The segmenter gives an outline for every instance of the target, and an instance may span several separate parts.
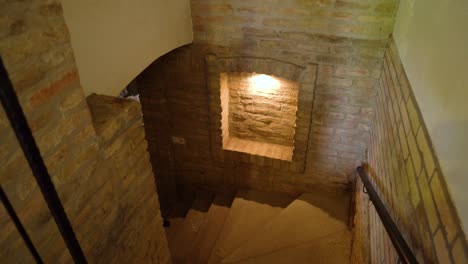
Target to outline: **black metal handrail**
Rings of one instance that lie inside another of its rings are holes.
[[[0,199],[5,209],[10,217],[10,218],[14,224],[19,234],[25,243],[31,254],[36,263],[40,264],[44,263],[40,256],[38,252],[30,238],[26,230],[21,222],[12,205],[5,193],[3,189],[0,184]]]
[[[54,220],[75,263],[87,263],[85,256],[76,237],[73,229],[69,221],[51,178],[49,174],[27,121],[12,85],[7,72],[0,56],[0,100],[3,107],[27,160],[36,181],[41,191]],[[34,251],[30,252],[34,255]]]
[[[400,258],[403,263],[418,263],[412,251],[407,243],[403,237],[398,227],[390,215],[371,182],[369,176],[363,167],[360,166],[356,169],[366,189],[371,201],[373,204],[379,217],[383,224],[392,243]]]

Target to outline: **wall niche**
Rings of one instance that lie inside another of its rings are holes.
[[[244,57],[217,57],[209,54],[206,59],[208,68],[208,83],[210,95],[211,143],[211,151],[214,158],[219,161],[232,160],[258,164],[259,159],[265,164],[273,165],[278,164],[277,168],[300,172],[304,171],[307,152],[308,137],[310,129],[317,66],[313,65],[303,67],[289,63],[271,59]]]
[[[223,149],[235,151],[272,158],[291,161],[294,147],[294,136],[296,125],[296,118],[298,95],[298,87],[297,83],[279,77],[263,74],[240,72],[220,73],[220,80],[222,115],[222,125],[223,137],[229,137],[223,143]]]

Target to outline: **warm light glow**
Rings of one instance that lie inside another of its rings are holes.
[[[259,74],[250,78],[249,81],[254,91],[261,93],[274,93],[274,91],[280,88],[280,82],[276,79],[270,76],[263,74]]]

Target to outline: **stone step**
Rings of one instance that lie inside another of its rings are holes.
[[[351,238],[351,234],[349,230],[342,230],[314,240],[309,242],[275,251],[236,262],[238,264],[288,264],[292,263],[303,264],[309,263],[320,264],[345,264],[350,262]]]
[[[228,256],[223,259],[223,263],[229,263],[243,261],[261,256],[269,255],[275,252],[284,250],[290,248],[295,248],[299,251],[304,249],[298,246],[313,242],[319,238],[323,238],[336,233],[348,231],[348,211],[350,194],[346,192],[334,193],[318,193],[306,193],[302,195],[281,212],[277,217],[270,221],[258,232],[249,240],[245,242]],[[346,252],[337,252],[337,254],[348,253]],[[349,239],[342,243],[348,243]],[[330,248],[333,244],[327,246]],[[326,255],[326,251],[322,254]]]
[[[184,220],[178,227],[178,230],[169,243],[170,250],[172,254],[173,263],[188,263],[189,254],[191,250],[200,228],[204,223],[213,199],[213,193],[205,191],[199,191],[196,195],[195,199]]]
[[[292,202],[293,198],[285,194],[279,193],[262,192],[251,190],[239,190],[237,193],[223,227],[211,255],[208,263],[218,263],[232,252],[251,238],[259,230],[270,221],[280,214],[282,210]]]
[[[185,217],[187,214],[191,206],[193,201],[179,201],[173,206],[172,207],[168,215],[168,219],[166,219],[170,221],[170,226],[164,228],[169,246],[170,247],[172,246],[171,245],[177,235],[178,232],[183,224]]]
[[[224,225],[224,223],[229,212],[234,198],[234,194],[223,194],[225,193],[216,195],[216,196],[209,210],[204,223],[201,227],[194,241],[191,253],[189,254],[190,258],[190,263],[204,264],[208,263],[209,258],[214,246],[221,231]]]

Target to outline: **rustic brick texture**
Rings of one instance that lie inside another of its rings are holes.
[[[84,188],[94,195],[88,199],[86,204],[74,221],[79,222],[77,233],[82,236],[82,244],[91,259],[96,262],[111,263],[129,263],[133,262],[146,263],[170,263],[167,244],[162,226],[162,220],[159,210],[159,202],[155,190],[154,178],[149,158],[141,114],[140,104],[134,101],[106,96],[90,95],[88,101],[96,132],[99,137],[100,149],[100,160],[92,176],[95,180]],[[101,220],[101,227],[96,231],[96,224],[84,224],[90,216]]]
[[[272,84],[278,86],[273,88],[263,87],[256,87],[255,78],[259,75],[252,73],[232,73],[227,75],[227,83],[229,91],[229,134],[232,137],[288,146],[293,146],[297,106],[298,88],[296,83],[280,78],[271,76]]]
[[[24,243],[13,222],[9,221],[9,217],[4,207],[0,205],[0,219],[2,222],[0,223],[2,235],[3,237],[1,242],[0,240],[2,262],[7,263],[34,263],[34,258],[29,252],[25,243]]]
[[[466,239],[449,193],[441,170],[434,152],[425,126],[395,45],[392,40],[385,54],[381,77],[377,86],[377,99],[374,106],[375,116],[372,125],[369,152],[369,170],[372,178],[392,216],[403,233],[421,263],[468,263]],[[357,199],[357,210],[355,222],[358,227],[355,231],[358,242],[355,247],[354,256],[357,263],[362,263],[360,256],[368,252],[372,263],[397,263],[397,256],[385,231],[372,205],[367,202],[361,192],[362,188],[358,188]],[[366,237],[370,238],[369,246],[359,251],[359,244],[366,245]]]
[[[107,263],[120,261],[131,262],[135,259],[150,262],[157,258],[163,263],[170,261],[160,216],[154,182],[145,142],[141,116],[137,103],[123,103],[114,114],[99,118],[93,113],[94,123],[80,83],[60,2],[55,0],[42,1],[1,1],[0,6],[0,52],[37,143],[65,209],[89,262],[96,263]],[[45,263],[72,263],[71,258],[32,174],[3,111],[0,106],[0,182]],[[0,259],[9,263],[19,263],[28,262],[29,254],[6,214],[0,211]],[[100,104],[111,108],[117,104],[104,100]]]
[[[318,185],[333,188],[347,188],[354,167],[362,161],[368,141],[373,98],[375,94],[374,85],[378,79],[383,55],[393,23],[398,1],[382,0],[279,1],[275,0],[234,1],[230,0],[191,0],[194,31],[194,44],[180,48],[162,57],[146,69],[139,79],[144,116],[151,155],[160,172],[157,176],[164,189],[174,189],[174,183],[224,187],[246,187],[287,191],[306,190]],[[292,161],[280,161],[256,155],[243,155],[219,150],[223,139],[222,134],[227,134],[222,125],[221,92],[211,88],[219,84],[219,74],[223,72],[253,72],[274,75],[297,83],[297,79],[266,72],[275,69],[267,64],[280,65],[291,64],[304,70],[312,64],[315,71],[304,75],[314,80],[302,96],[299,90],[297,117],[303,121],[296,120],[295,142],[299,139],[303,144],[295,144]],[[185,138],[185,144],[173,144],[172,136]],[[244,58],[257,59],[257,63],[240,63],[235,61]],[[301,97],[311,101],[300,104]],[[257,71],[257,67],[266,67],[264,72]],[[208,55],[214,57],[204,62]]]
[[[218,57],[209,55],[207,59],[208,75],[208,85],[210,104],[210,124],[211,154],[216,161],[222,162],[226,161],[248,163],[263,166],[267,164],[284,171],[303,172],[305,168],[306,147],[308,138],[314,94],[317,67],[313,64],[305,68],[281,61],[261,58],[237,57]],[[221,106],[226,103],[221,101],[228,87],[227,82],[223,80],[224,73],[231,74],[239,72],[250,72],[254,70],[262,74],[270,75],[295,82],[298,88],[297,107],[294,117],[296,125],[294,132],[293,146],[283,146],[271,143],[264,143],[232,137],[226,140],[222,121],[224,110]]]

